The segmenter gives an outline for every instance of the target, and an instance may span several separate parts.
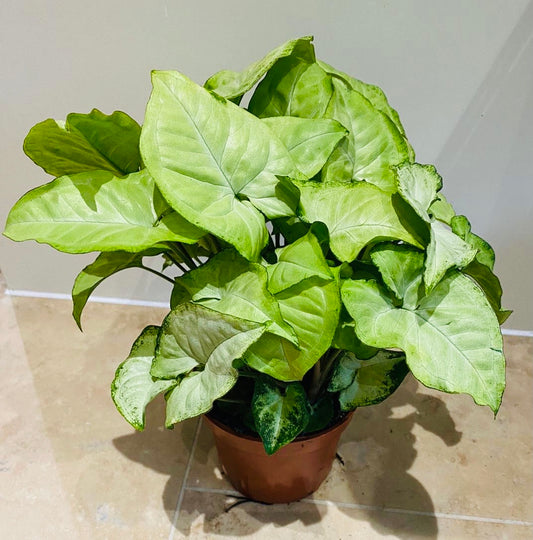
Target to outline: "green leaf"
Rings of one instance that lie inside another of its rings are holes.
[[[120,176],[135,172],[142,168],[142,163],[139,150],[140,126],[124,112],[116,111],[111,115],[106,115],[94,108],[89,114],[71,113],[65,122],[48,119],[34,126],[28,134],[24,142],[24,152],[48,173],[54,176],[70,175],[93,170],[106,170]]]
[[[268,117],[289,116],[315,119],[324,117],[333,93],[333,87],[331,78],[319,65],[297,57],[291,56],[278,61],[259,84],[250,100],[248,108],[254,115],[263,118]]]
[[[292,328],[282,317],[278,303],[267,287],[268,278],[266,269],[261,264],[251,263],[232,250],[224,250],[215,256],[201,267],[177,278],[173,295],[173,304],[191,301],[202,305],[218,312],[267,325],[269,332],[283,337],[297,345],[298,341]]]
[[[376,109],[385,114],[392,120],[400,133],[405,137],[405,131],[402,125],[397,111],[390,106],[384,92],[378,87],[358,80],[326,63],[319,60],[318,65],[327,73],[341,79],[352,89],[363,95]],[[414,152],[412,152],[411,159],[414,159]]]
[[[267,333],[248,350],[244,358],[247,364],[255,369],[280,380],[287,381],[301,380],[304,375],[329,348],[338,323],[340,304],[339,288],[336,280],[327,281],[318,277],[312,277],[304,280],[276,295],[283,319],[291,325],[298,339],[299,348],[279,336]]]
[[[353,90],[337,79],[333,79],[334,93],[326,112],[326,117],[335,119],[348,129],[349,134],[335,149],[326,163],[322,172],[322,180],[328,182],[348,182],[352,180],[365,180],[389,192],[395,192],[397,187],[395,172],[391,167],[410,159],[410,151],[406,141],[389,117],[377,109],[361,94]]]
[[[192,223],[209,231],[235,246],[244,257],[256,261],[269,238],[263,216],[257,209],[267,212],[268,217],[292,215],[294,211],[286,197],[278,197],[281,181],[278,176],[290,176],[297,171],[293,161],[286,148],[264,123],[236,105],[210,93],[179,73],[167,71],[153,73],[154,88],[147,107],[146,118],[141,137],[141,149],[144,160],[162,193],[172,207]]]
[[[376,348],[368,346],[360,340],[355,331],[355,321],[347,314],[345,309],[342,307],[339,323],[332,342],[332,348],[353,352],[359,359],[367,359],[372,357],[379,351]]]
[[[462,269],[462,272],[474,279],[484,292],[490,304],[498,319],[500,325],[503,324],[512,313],[512,310],[501,310],[501,304],[502,290],[500,282],[497,277],[488,266],[481,263],[475,258],[469,265]]]
[[[101,253],[94,262],[84,268],[77,276],[72,289],[73,309],[73,317],[81,331],[81,314],[90,296],[97,286],[108,277],[124,269],[136,267],[142,267],[143,256],[153,256],[161,253],[163,249],[154,249],[139,253],[130,253],[122,251]]]
[[[310,61],[314,61],[314,49],[311,43],[313,36],[308,36],[289,41],[281,45],[270,52],[263,58],[253,63],[241,72],[237,72],[229,70],[221,70],[208,79],[204,85],[206,89],[211,90],[227,99],[234,100],[240,97],[254,86],[270,69],[280,58],[291,56],[295,58],[303,58]],[[239,103],[240,99],[235,102]]]
[[[431,240],[427,250],[426,268],[424,274],[424,280],[427,291],[431,290],[442,278],[449,269],[455,267],[461,268],[469,264],[474,258],[476,254],[476,249],[470,246],[439,221],[433,221],[430,225]]]
[[[451,220],[452,231],[466,242],[470,246],[477,251],[476,256],[476,260],[481,264],[486,265],[491,271],[494,268],[495,254],[491,246],[485,240],[471,232],[471,227],[470,223],[466,217],[461,215],[462,216],[454,216]]]
[[[335,416],[335,409],[333,396],[325,393],[316,403],[311,405],[311,409],[309,421],[303,433],[306,434],[313,433],[325,429],[333,420]]]
[[[84,253],[92,251],[117,251],[140,252],[161,242],[170,241],[194,243],[206,233],[189,223],[178,214],[170,211],[168,204],[162,199],[150,175],[144,170],[119,179],[108,171],[94,171],[61,177],[26,194],[14,205],[8,217],[4,234],[13,240],[20,241],[32,239],[42,243],[46,243],[59,250],[71,253]]]
[[[308,278],[316,276],[326,280],[332,280],[334,277],[325,259],[318,241],[313,232],[309,232],[294,242],[279,250],[278,261],[277,263],[267,267],[268,277],[268,288],[274,295]]]
[[[401,240],[421,248],[419,242],[404,225],[395,210],[390,194],[384,192],[375,186],[364,182],[353,184],[327,185],[308,182],[298,184],[301,192],[300,202],[303,219],[311,223],[321,220],[329,229],[331,250],[340,261],[352,262],[366,245],[388,239]]]
[[[352,411],[358,407],[371,405],[379,403],[391,395],[399,386],[409,371],[405,361],[405,354],[389,351],[380,351],[370,360],[360,360],[350,352],[344,354],[338,363],[332,376],[328,391],[333,392],[339,392],[339,402],[342,411]]]
[[[380,348],[398,348],[405,351],[408,366],[416,378],[426,386],[451,393],[468,393],[479,405],[487,405],[496,413],[500,405],[505,383],[505,362],[502,350],[502,339],[497,319],[483,293],[473,281],[456,271],[451,271],[421,302],[417,309],[396,308],[376,282],[347,280],[342,287],[342,297],[347,310],[356,322],[356,329],[359,336],[365,343]]]
[[[118,410],[127,421],[137,430],[143,430],[145,422],[145,409],[147,405],[155,396],[172,388],[177,382],[170,380],[166,381],[158,380],[154,381],[150,374],[159,326],[147,326],[135,341],[128,357],[118,368],[111,386],[111,392],[112,398]]]
[[[264,118],[263,122],[277,135],[287,148],[297,167],[308,178],[315,176],[321,169],[335,147],[342,138],[346,136],[347,132],[344,127],[334,120],[326,119],[311,119],[286,116]]]
[[[309,405],[304,388],[300,383],[290,383],[284,390],[266,379],[257,379],[252,404],[252,410],[257,430],[262,440],[266,453],[270,456],[285,445],[293,441],[305,428],[309,421]]]
[[[233,366],[233,361],[241,357],[252,343],[256,341],[265,331],[266,326],[223,314],[195,304],[186,304],[177,307],[169,313],[162,324],[158,339],[155,358],[151,372],[152,376],[165,379],[183,377],[169,395],[167,402],[166,426],[169,427],[175,423],[204,413],[211,409],[214,401],[227,393],[237,381],[238,372]]]
[[[430,221],[428,210],[433,203],[437,200],[437,193],[442,187],[442,179],[433,165],[423,165],[416,163],[405,163],[400,166],[395,168],[397,174],[398,184],[398,191],[407,202],[408,202],[421,218],[428,222]]]
[[[372,260],[379,270],[382,276],[384,282],[387,286],[403,304],[405,307],[412,308],[416,307],[418,303],[419,288],[422,283],[424,262],[424,254],[406,245],[398,245],[390,243],[380,244],[373,248],[370,254]]]
[[[433,202],[429,208],[428,212],[431,217],[443,222],[451,226],[451,222],[453,218],[456,214],[452,206],[446,199],[442,193],[438,193],[436,198]]]

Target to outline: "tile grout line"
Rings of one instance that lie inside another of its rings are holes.
[[[202,423],[202,418],[200,418],[197,424],[194,435],[193,442],[187,463],[177,502],[169,535],[167,540],[173,540],[177,524],[187,485],[188,478],[192,465],[196,448],[198,441]]]
[[[348,508],[353,509],[368,510],[411,515],[416,515],[466,521],[472,521],[512,525],[533,526],[533,522],[525,521],[464,515],[460,514],[448,514],[440,512],[428,512],[404,509],[389,508],[378,506],[353,503],[334,502],[327,500],[306,498],[300,500],[301,503]],[[190,486],[185,488],[188,491],[224,495],[234,497],[244,497],[239,492],[227,489],[206,488]]]

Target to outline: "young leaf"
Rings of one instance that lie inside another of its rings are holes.
[[[256,381],[254,396],[252,402],[252,410],[256,427],[261,438],[267,455],[271,455],[285,445],[293,441],[306,427],[309,421],[309,405],[304,388],[300,383],[291,383],[283,390],[265,378]]]
[[[253,63],[241,72],[237,72],[229,70],[223,70],[218,72],[208,79],[204,85],[207,90],[213,91],[227,99],[238,102],[240,97],[254,86],[269,70],[280,58],[291,56],[295,58],[302,58],[308,61],[315,61],[313,44],[311,44],[312,36],[308,36],[297,39],[288,41],[270,52],[263,58]]]
[[[360,81],[322,61],[318,60],[317,63],[326,73],[340,79],[352,89],[363,95],[379,111],[387,115],[394,123],[399,132],[405,137],[405,131],[401,123],[397,111],[390,106],[384,93],[379,87]],[[411,159],[414,160],[414,152],[412,152]]]
[[[426,386],[451,393],[468,393],[479,405],[487,405],[496,413],[500,405],[505,383],[505,362],[502,350],[502,339],[497,319],[483,293],[473,281],[456,271],[451,271],[420,303],[417,309],[396,308],[376,282],[347,280],[342,287],[342,296],[344,304],[355,321],[358,335],[367,344],[381,348],[401,348],[406,354],[407,363],[414,376]]]
[[[437,197],[432,203],[429,208],[428,212],[430,217],[438,220],[451,226],[451,222],[453,218],[456,214],[451,204],[447,200],[442,193],[437,193]]]
[[[268,218],[294,214],[294,210],[289,203],[298,202],[278,198],[279,176],[291,176],[297,173],[293,160],[284,145],[260,120],[232,103],[210,93],[179,73],[166,71],[153,73],[154,88],[147,107],[146,118],[141,137],[141,149],[144,160],[164,196],[175,209],[191,222],[209,231],[235,246],[244,257],[250,260],[257,260],[268,239],[264,218],[253,205],[259,206],[261,210],[269,209]]]
[[[167,427],[185,419],[199,415],[211,409],[214,401],[227,393],[237,381],[238,371],[232,366],[233,361],[241,357],[252,343],[256,341],[265,331],[265,326],[257,323],[219,313],[195,304],[185,304],[171,311],[164,320],[159,335],[155,358],[151,372],[152,376],[167,379],[184,376],[168,396],[166,420]]]
[[[321,169],[335,147],[342,138],[346,136],[347,132],[338,122],[328,119],[310,119],[287,116],[264,118],[263,122],[275,133],[286,146],[298,169],[307,179],[315,176]]]
[[[161,253],[164,249],[155,249],[139,253],[130,253],[122,251],[101,253],[94,262],[84,268],[77,276],[72,289],[73,309],[73,317],[81,331],[81,314],[90,296],[97,286],[106,278],[124,269],[142,266],[143,257],[148,256],[153,256]]]
[[[316,276],[326,280],[332,280],[334,277],[324,257],[320,246],[315,236],[311,231],[304,236],[278,251],[278,262],[268,267],[267,266],[268,278],[268,288],[274,295],[308,278]]]
[[[466,242],[466,243],[477,251],[476,256],[476,260],[481,264],[486,265],[490,271],[494,269],[495,255],[491,246],[483,239],[471,232],[471,227],[470,223],[466,217],[461,215],[462,216],[454,216],[451,220],[452,231]]]
[[[428,210],[432,204],[437,200],[437,193],[442,187],[442,178],[437,172],[433,165],[423,165],[416,163],[405,163],[400,166],[395,168],[398,182],[398,191],[402,196],[412,207],[422,219],[428,222],[430,221]]]
[[[118,410],[122,415],[136,430],[144,430],[146,405],[158,394],[166,391],[175,385],[177,381],[169,380],[153,380],[150,374],[150,370],[154,356],[157,335],[159,330],[158,326],[147,326],[135,341],[128,357],[118,368],[111,386],[111,392],[112,398]]]
[[[263,118],[270,117],[287,116],[316,119],[324,117],[333,93],[333,87],[331,78],[317,63],[310,63],[305,60],[292,56],[280,60],[276,63],[257,87],[250,101],[248,108],[254,115]]]
[[[139,150],[140,126],[124,112],[116,111],[111,115],[106,115],[94,108],[89,114],[70,113],[65,122],[48,119],[38,124],[31,129],[24,142],[24,152],[48,173],[56,177],[94,170],[107,170],[120,177],[141,170],[142,164]]]
[[[177,278],[173,300],[181,302],[192,301],[218,312],[267,325],[269,332],[281,336],[297,345],[298,341],[292,328],[282,317],[278,303],[267,287],[267,271],[262,265],[251,263],[239,255],[233,250],[224,250],[215,256],[201,267]]]
[[[371,405],[379,403],[391,395],[399,386],[409,371],[405,361],[405,354],[388,351],[379,351],[371,360],[360,360],[350,352],[344,354],[338,363],[332,376],[328,391],[333,392],[339,392],[339,402],[342,411],[352,411],[358,407]]]
[[[308,182],[298,184],[301,192],[301,201],[302,218],[311,223],[318,221],[324,222],[329,229],[331,250],[340,261],[352,262],[366,245],[387,239],[402,240],[415,246],[422,247],[418,240],[405,228],[392,203],[391,196],[373,185],[363,182],[352,184],[325,185]]]
[[[389,117],[378,110],[362,95],[335,78],[333,82],[334,92],[326,113],[326,117],[335,119],[348,129],[349,134],[335,149],[326,163],[322,172],[322,179],[326,182],[333,182],[357,180],[365,180],[389,192],[395,192],[397,188],[395,173],[391,167],[410,159],[408,144]]]
[[[386,285],[395,295],[399,300],[403,301],[404,306],[410,308],[415,308],[418,303],[418,291],[423,279],[424,256],[423,252],[418,251],[406,245],[398,245],[390,243],[382,243],[373,248],[370,254],[372,260],[379,270]]]
[[[299,348],[279,336],[267,333],[248,350],[244,358],[247,364],[255,369],[280,380],[287,381],[301,380],[304,375],[329,348],[338,323],[340,304],[339,289],[336,280],[328,281],[318,277],[312,277],[299,282],[276,295],[283,319],[289,323],[294,330],[298,339]]]
[[[189,223],[176,212],[169,212],[169,207],[161,198],[150,175],[144,170],[119,179],[107,171],[95,171],[60,177],[27,193],[13,207],[8,217],[4,234],[13,240],[20,241],[31,239],[48,244],[60,251],[71,253],[84,253],[94,251],[118,251],[139,252],[165,241],[174,241],[194,243],[206,233]]]

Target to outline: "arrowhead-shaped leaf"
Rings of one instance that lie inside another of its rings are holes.
[[[379,351],[375,356],[367,360],[360,360],[352,352],[347,352],[342,356],[337,364],[328,387],[329,392],[340,392],[339,399],[341,410],[350,411],[358,407],[371,405],[379,403],[391,395],[399,386],[409,371],[405,361],[405,354],[388,351]]]
[[[136,430],[144,430],[146,405],[158,394],[166,391],[177,383],[172,380],[154,380],[150,374],[150,370],[154,356],[157,335],[159,330],[158,326],[147,326],[134,343],[127,359],[117,369],[111,388],[111,392],[114,403],[121,414]]]
[[[308,278],[316,276],[328,280],[332,280],[334,276],[324,258],[319,242],[313,233],[309,233],[283,248],[279,250],[278,262],[268,267],[267,266],[268,278],[268,288],[274,295]]]
[[[283,320],[278,302],[267,288],[267,271],[262,265],[251,263],[232,250],[225,250],[216,255],[203,266],[177,278],[175,288],[172,296],[174,305],[189,301],[195,302],[218,312],[267,325],[269,332],[284,337],[297,345],[298,341],[293,330],[289,324]]]
[[[254,205],[271,217],[293,214],[297,199],[279,198],[280,176],[290,176],[297,171],[292,158],[283,144],[262,121],[234,104],[212,94],[177,72],[153,72],[154,88],[147,107],[146,118],[141,137],[141,149],[144,160],[164,196],[175,209],[192,223],[208,230],[236,247],[239,252],[249,260],[257,260],[268,239],[264,218]]]
[[[422,282],[424,263],[424,254],[406,245],[398,245],[390,243],[384,243],[376,246],[371,252],[371,256],[372,260],[379,270],[382,276],[384,282],[387,286],[403,304],[405,307],[412,308],[416,307],[418,303],[418,296],[419,288]]]
[[[264,123],[277,135],[287,148],[296,165],[306,178],[311,178],[319,172],[337,144],[347,133],[344,127],[334,120],[326,119],[311,119],[286,116],[263,118]]]
[[[270,456],[282,447],[295,439],[307,426],[310,416],[310,409],[305,390],[300,383],[291,383],[282,389],[265,378],[256,381],[252,405],[252,411],[255,421],[255,425],[262,440],[266,453]]]
[[[397,174],[398,186],[398,191],[407,202],[408,202],[421,218],[428,222],[431,220],[428,211],[433,202],[437,200],[437,193],[442,187],[442,179],[433,165],[424,165],[416,163],[405,163],[400,166],[395,168]]]
[[[310,61],[314,61],[314,49],[311,43],[312,39],[311,35],[297,39],[288,41],[270,52],[263,58],[253,63],[241,72],[237,72],[229,70],[223,70],[218,72],[208,79],[204,85],[206,89],[211,90],[224,97],[238,103],[240,97],[254,86],[269,70],[279,59],[290,56],[297,58],[303,58]]]
[[[65,122],[48,119],[38,124],[31,129],[24,142],[24,152],[48,173],[56,177],[94,170],[106,170],[120,176],[135,172],[143,168],[139,150],[140,126],[124,112],[116,111],[111,115],[106,115],[95,109],[89,114],[70,113]]]
[[[330,238],[330,246],[332,251],[339,260],[349,262],[353,261],[367,244],[374,243],[388,239],[401,240],[421,248],[419,242],[404,225],[396,213],[390,194],[386,193],[373,185],[363,182],[353,184],[327,185],[309,182],[300,184],[302,217],[309,222],[321,221],[328,227]]]
[[[470,246],[477,251],[476,256],[476,260],[481,264],[486,265],[491,271],[494,268],[495,254],[491,246],[485,240],[471,232],[471,224],[465,216],[454,216],[451,220],[452,231],[462,239]]]
[[[305,118],[323,118],[333,93],[333,88],[331,77],[316,63],[310,63],[304,59],[292,56],[280,60],[276,63],[257,87],[249,103],[249,111],[260,118],[286,116]]]
[[[195,242],[206,233],[189,223],[177,213],[172,211],[159,194],[151,176],[144,170],[119,179],[108,171],[95,171],[60,177],[27,193],[13,207],[8,217],[4,234],[13,240],[20,241],[31,239],[48,244],[61,251],[72,253],[84,253],[94,251],[119,251],[138,252],[165,241]]]
[[[77,276],[72,289],[73,309],[73,317],[81,331],[81,314],[90,296],[97,286],[106,278],[124,269],[142,266],[143,257],[156,255],[162,252],[162,249],[154,249],[149,251],[138,253],[130,253],[122,251],[101,253],[94,262],[84,268]]]
[[[502,339],[497,319],[483,293],[473,281],[456,271],[451,271],[420,303],[417,309],[396,308],[382,289],[373,281],[359,281],[347,280],[342,287],[342,297],[347,310],[356,322],[356,329],[360,338],[369,345],[381,348],[401,348],[406,354],[407,363],[414,376],[426,386],[451,393],[468,393],[479,405],[487,405],[496,413],[500,405],[505,383],[505,362],[502,350]]]
[[[323,181],[330,182],[365,180],[389,192],[395,192],[397,188],[395,173],[391,167],[410,159],[410,153],[408,144],[391,119],[372,105],[364,96],[337,79],[333,79],[334,92],[326,113],[326,117],[335,119],[348,129],[349,134],[335,149],[323,169],[322,175]]]
[[[204,413],[211,409],[214,401],[228,392],[237,381],[238,371],[232,367],[233,361],[241,357],[252,343],[258,340],[265,330],[264,325],[225,315],[195,304],[184,304],[171,311],[162,324],[151,374],[159,378],[173,378],[185,375],[170,394],[167,403],[166,424],[168,428],[175,423]]]

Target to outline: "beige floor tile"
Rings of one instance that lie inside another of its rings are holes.
[[[77,532],[69,538],[166,538],[170,529],[194,434],[196,420],[184,423],[172,431],[163,429],[164,403],[160,400],[154,402],[147,412],[147,429],[141,433],[134,431],[116,411],[112,402],[109,389],[116,367],[128,354],[132,341],[146,324],[161,322],[164,310],[90,303],[86,309],[86,331],[80,334],[70,315],[71,302],[23,298],[12,298],[29,369],[24,380],[33,380],[37,403],[19,405],[23,410],[16,411],[23,417],[31,417],[36,413],[42,416],[41,428],[49,450],[49,458],[55,468],[55,479],[67,501],[58,505],[70,508],[70,517]],[[51,516],[46,506],[32,505],[32,514]],[[23,432],[18,435],[29,444],[32,440],[32,432],[19,422]]]
[[[410,540],[421,538],[437,538],[441,540],[468,540],[475,539],[514,540],[531,539],[532,527],[500,523],[481,522],[440,517],[344,507],[306,502],[271,506],[248,502],[231,508],[237,499],[218,494],[187,491],[173,538],[216,539],[249,538],[255,540],[269,540],[276,538],[291,540],[310,539],[352,539],[369,540],[385,538],[400,538]]]

